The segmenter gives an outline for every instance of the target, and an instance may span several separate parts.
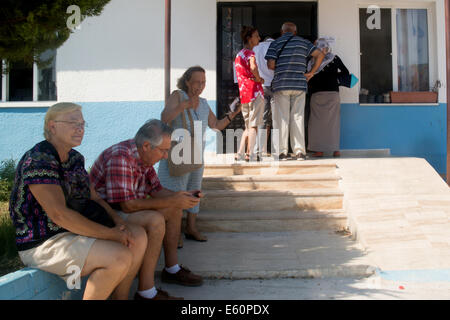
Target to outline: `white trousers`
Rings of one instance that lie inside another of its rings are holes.
[[[275,154],[278,155],[282,153],[287,155],[289,148],[288,142],[289,136],[292,150],[296,156],[299,153],[306,155],[304,121],[306,92],[298,90],[282,90],[274,93],[274,98],[275,106],[273,109],[273,129],[278,130],[279,138],[279,146],[274,140]]]

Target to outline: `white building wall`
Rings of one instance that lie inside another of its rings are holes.
[[[336,41],[333,52],[339,56],[350,72],[355,74],[360,79],[359,62],[359,15],[356,0],[320,0],[318,3],[318,32],[319,37],[329,36],[334,37]],[[344,88],[340,90],[342,103],[357,103],[359,100],[359,95],[358,86],[352,89]]]
[[[99,17],[87,18],[57,53],[57,70],[58,100],[67,101],[164,101],[164,1],[148,0],[111,0]],[[172,0],[172,61],[171,88],[175,90],[177,78],[190,66],[200,64],[207,70],[208,83],[203,96],[208,99],[215,100],[216,76],[215,70],[216,62],[216,2],[211,0]]]
[[[164,101],[164,0],[112,0],[105,8],[101,16],[86,19],[81,26],[57,52],[57,69],[58,101]],[[441,80],[443,86],[439,93],[440,102],[446,102],[445,45],[445,30],[436,26],[445,26],[444,7],[444,0],[404,1],[380,0],[376,1],[356,0],[318,0],[318,18],[319,36],[332,36],[336,38],[335,52],[340,56],[351,72],[360,77],[359,62],[359,25],[358,8],[363,5],[376,4],[385,7],[396,5],[412,6],[426,4],[435,4],[435,24],[429,26],[436,29],[432,36],[436,49],[429,58],[435,60],[434,78]],[[172,0],[172,62],[171,89],[175,89],[177,79],[187,67],[194,65],[202,65],[207,71],[207,85],[203,96],[209,100],[216,101],[216,70],[217,0]],[[341,89],[342,103],[358,103],[358,88]]]

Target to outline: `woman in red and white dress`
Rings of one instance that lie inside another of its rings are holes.
[[[256,141],[257,129],[263,122],[264,100],[264,91],[263,89],[264,79],[260,77],[254,51],[252,49],[259,44],[260,37],[257,29],[249,26],[243,26],[241,33],[241,37],[245,46],[237,55],[235,61],[236,74],[237,76],[242,107],[241,109],[245,123],[245,130],[240,145],[236,160],[257,161],[257,156],[253,152]],[[246,145],[250,154],[245,155]],[[248,137],[248,146],[245,138]]]

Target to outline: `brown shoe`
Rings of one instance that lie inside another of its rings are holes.
[[[171,274],[167,272],[164,267],[162,272],[161,277],[162,282],[169,283],[177,284],[187,286],[201,286],[203,283],[203,278],[200,276],[193,273],[188,269],[180,264],[181,269],[175,274]]]
[[[180,297],[174,297],[170,296],[167,292],[160,289],[157,289],[157,293],[155,297],[151,299],[150,299],[143,297],[137,292],[136,293],[134,297],[134,300],[142,301],[147,300],[184,300],[184,298]]]

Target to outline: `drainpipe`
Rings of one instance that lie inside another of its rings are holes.
[[[170,61],[171,53],[171,0],[165,0],[165,40],[164,63],[164,67],[165,75],[164,73],[165,85],[164,89],[165,95],[165,105],[167,101],[170,94],[170,79],[171,59]]]
[[[447,91],[447,168],[446,172],[447,178],[447,183],[450,187],[450,0],[445,0],[445,16],[446,30],[445,35],[446,33],[446,57],[447,57],[446,61],[447,79],[446,83]]]

